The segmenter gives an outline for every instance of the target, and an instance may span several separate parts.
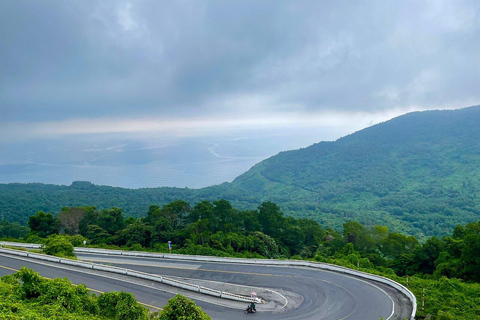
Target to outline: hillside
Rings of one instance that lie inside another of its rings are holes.
[[[182,199],[193,204],[205,200],[213,201],[222,198],[232,199],[232,203],[242,209],[259,207],[259,200],[246,192],[229,188],[227,184],[200,189],[178,188],[167,187],[155,188],[130,189],[116,187],[95,185],[89,182],[75,181],[70,186],[35,183],[24,184],[20,183],[0,184],[0,220],[6,220],[26,224],[29,216],[34,214],[38,211],[51,212],[57,215],[63,207],[82,206],[96,206],[99,210],[113,207],[122,208],[126,216],[140,217],[145,216],[151,203],[162,205],[177,200]]]
[[[454,226],[478,220],[480,215],[480,106],[458,110],[414,112],[368,128],[332,142],[322,142],[303,149],[284,152],[261,162],[232,182],[203,189],[169,188],[123,189],[77,182],[69,186],[60,186],[37,184],[0,184],[0,214],[6,219],[25,223],[28,216],[40,210],[56,213],[64,206],[79,206],[94,205],[100,208],[122,207],[127,215],[144,216],[150,204],[163,204],[180,199],[194,203],[204,200],[214,200],[224,198],[240,209],[255,208],[263,201],[270,200],[279,204],[285,213],[299,217],[311,217],[325,225],[340,228],[344,221],[352,219],[368,225],[380,224],[389,226],[391,230],[402,231],[421,237],[428,235],[443,235],[451,232]]]
[[[300,150],[283,152],[254,166],[251,170],[235,179],[232,184],[235,188],[253,191],[275,202],[281,203],[287,212],[313,217],[326,225],[332,220],[340,222],[342,217],[355,219],[367,224],[381,223],[418,235],[444,234],[454,225],[477,219],[480,215],[480,107],[471,107],[462,110],[417,112],[408,114],[368,128],[332,142],[322,142]]]

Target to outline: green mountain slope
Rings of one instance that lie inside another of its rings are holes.
[[[365,129],[332,142],[322,142],[303,149],[284,152],[261,162],[232,182],[203,189],[162,188],[130,189],[97,186],[87,183],[77,182],[69,186],[60,186],[37,184],[0,184],[0,218],[26,223],[28,216],[40,210],[58,213],[63,206],[80,206],[93,205],[103,209],[113,206],[123,208],[126,215],[141,216],[145,215],[150,204],[163,204],[180,199],[195,203],[204,200],[228,199],[238,209],[256,208],[262,201],[268,200],[278,203],[285,213],[299,217],[311,217],[325,225],[340,228],[345,220],[357,220],[367,225],[381,224],[389,226],[391,230],[406,232],[421,237],[428,235],[442,235],[450,233],[455,225],[476,221],[480,218],[480,106],[458,110],[414,112]]]
[[[164,187],[160,188],[152,188],[132,189],[95,185],[89,182],[75,181],[70,186],[35,183],[24,184],[20,183],[0,184],[0,220],[5,220],[26,224],[30,215],[34,215],[38,211],[51,212],[55,214],[59,213],[63,207],[95,206],[99,209],[115,207],[122,208],[126,216],[142,217],[146,215],[151,204],[163,205],[181,199],[192,203],[197,203],[204,200],[214,201],[223,198],[229,199],[233,204],[242,209],[259,207],[259,200],[247,192],[228,188],[228,184],[224,184],[201,189],[177,188]]]
[[[342,217],[356,219],[367,224],[384,223],[396,229],[419,235],[424,234],[445,234],[453,225],[477,219],[480,215],[479,205],[480,197],[480,107],[471,107],[462,110],[417,112],[405,115],[355,133],[333,142],[322,142],[300,150],[283,152],[254,166],[251,170],[237,178],[232,184],[237,189],[253,190],[262,196],[279,203],[290,213],[312,216],[324,223],[334,220],[340,222]]]

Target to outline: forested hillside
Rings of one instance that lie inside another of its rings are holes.
[[[49,185],[37,183],[22,184],[18,183],[6,184],[0,184],[0,220],[4,220],[26,224],[29,216],[39,211],[50,212],[57,215],[63,207],[78,206],[94,206],[100,209],[115,207],[122,207],[127,216],[142,217],[152,204],[162,205],[180,199],[184,199],[189,202],[196,203],[206,200],[212,201],[222,197],[228,199],[240,208],[256,208],[260,203],[257,197],[246,192],[230,189],[227,184],[200,189],[176,188],[163,187],[157,188],[132,189],[95,185],[89,182],[77,181],[68,186],[56,185]]]
[[[114,206],[123,208],[126,215],[141,217],[151,204],[162,205],[181,198],[193,204],[206,200],[227,199],[239,209],[254,209],[263,201],[275,201],[287,215],[311,218],[321,223],[339,229],[345,221],[353,219],[367,225],[381,224],[388,226],[391,230],[405,232],[421,238],[431,235],[443,235],[451,233],[455,225],[477,221],[480,217],[480,106],[452,111],[432,111],[411,113],[365,129],[332,142],[322,142],[303,149],[284,152],[261,162],[232,182],[203,189],[161,188],[129,189],[98,186],[84,182],[76,182],[69,186],[60,186],[37,184],[0,184],[0,218],[25,223],[28,216],[40,210],[58,214],[63,206],[82,206],[93,205],[100,209]]]
[[[473,107],[460,110],[417,112],[408,114],[366,129],[332,142],[322,142],[303,149],[281,153],[258,164],[233,182],[231,187],[252,191],[281,205],[287,213],[316,219],[324,224],[351,219],[358,220],[368,225],[378,223],[419,236],[426,235],[443,235],[451,231],[455,224],[474,221],[480,217],[480,107]]]

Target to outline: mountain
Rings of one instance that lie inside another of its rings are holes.
[[[64,206],[94,205],[100,208],[115,206],[123,208],[127,215],[144,216],[150,204],[161,204],[180,199],[194,203],[204,200],[228,199],[237,208],[254,209],[263,201],[268,200],[278,203],[286,214],[312,218],[327,226],[338,228],[347,220],[356,220],[367,225],[386,224],[391,230],[405,232],[420,237],[427,235],[442,235],[450,233],[455,225],[480,220],[480,106],[457,110],[413,112],[365,129],[331,142],[321,142],[303,149],[283,152],[259,163],[230,183],[201,189],[163,188],[128,189],[99,186],[84,182],[76,182],[69,186],[60,186],[37,184],[0,184],[0,215],[12,221],[26,222],[27,217],[39,210],[57,212]]]
[[[256,165],[252,169],[235,179],[231,185],[238,189],[249,190],[280,204],[289,213],[315,218],[326,225],[332,220],[340,222],[344,220],[338,218],[354,219],[367,224],[383,223],[395,229],[418,235],[444,234],[456,224],[478,220],[480,216],[480,106],[458,110],[414,112],[368,128],[332,142],[321,142],[304,149],[283,152]]]

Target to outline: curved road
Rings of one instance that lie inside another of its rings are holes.
[[[122,290],[132,292],[138,300],[154,310],[162,307],[177,291],[193,299],[214,319],[246,319],[253,316],[259,319],[279,320],[284,319],[366,320],[387,319],[399,319],[408,318],[408,312],[412,310],[407,300],[394,290],[380,283],[372,283],[353,277],[332,272],[295,267],[279,267],[209,262],[167,260],[155,258],[145,258],[91,254],[76,254],[79,259],[113,265],[149,273],[173,277],[186,278],[192,281],[208,281],[211,285],[222,286],[226,283],[249,287],[256,292],[266,292],[264,288],[279,301],[273,311],[262,311],[262,305],[257,306],[259,311],[256,315],[246,315],[241,310],[247,304],[227,301],[180,290],[175,288],[129,277],[103,273],[97,271],[71,268],[32,259],[15,258],[0,254],[0,274],[11,273],[22,266],[26,266],[35,270],[45,277],[67,277],[74,283],[85,283],[87,287],[97,292]]]

